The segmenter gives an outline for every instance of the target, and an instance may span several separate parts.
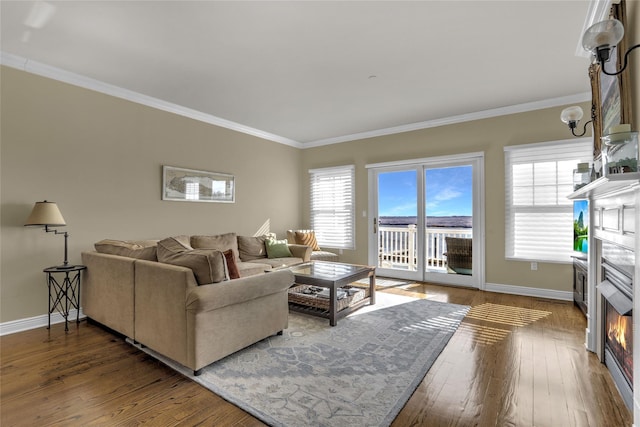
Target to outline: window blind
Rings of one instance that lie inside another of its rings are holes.
[[[579,163],[592,161],[592,141],[588,139],[558,141],[551,143],[530,144],[505,147],[505,183],[506,213],[505,217],[506,239],[506,258],[537,261],[570,262],[573,245],[573,202],[566,197],[573,192],[573,171]]]
[[[355,169],[353,165],[340,167],[309,170],[310,176],[310,225],[315,232],[318,245],[323,247],[342,249],[355,249]]]

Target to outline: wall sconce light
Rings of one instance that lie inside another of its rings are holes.
[[[591,52],[595,57],[597,61],[601,66],[602,72],[608,75],[617,75],[624,71],[628,62],[628,56],[632,50],[640,47],[640,43],[628,49],[624,56],[622,68],[618,71],[612,72],[605,71],[605,63],[609,61],[612,51],[622,39],[624,35],[624,26],[619,20],[613,19],[602,21],[597,23],[588,28],[583,36],[582,43],[584,49]]]
[[[584,128],[582,133],[578,135],[575,132],[577,125],[583,116],[583,111],[581,107],[577,106],[573,106],[564,109],[561,113],[560,117],[561,121],[568,125],[571,130],[572,134],[577,137],[584,136],[586,132],[586,128],[588,124],[593,122],[594,115],[595,113],[592,107],[592,115],[590,120],[584,124]]]
[[[44,226],[45,232],[53,232],[56,234],[63,234],[65,239],[64,254],[64,260],[63,265],[57,266],[55,267],[59,269],[71,269],[75,266],[69,266],[68,259],[68,233],[48,228],[51,227],[66,226],[66,222],[62,216],[60,211],[55,202],[50,202],[46,201],[40,202],[36,202],[34,208],[23,226]]]

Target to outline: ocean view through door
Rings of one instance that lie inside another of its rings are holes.
[[[377,177],[378,199],[377,212],[377,242],[378,254],[376,265],[379,274],[380,270],[401,270],[397,273],[407,272],[401,276],[418,280],[418,262],[421,257],[418,255],[420,245],[417,232],[419,214],[418,209],[418,173],[415,169],[384,172],[378,172]]]
[[[478,259],[482,233],[477,226],[481,224],[480,198],[478,188],[481,178],[481,159],[463,161],[452,159],[446,162],[439,158],[437,162],[424,159],[418,164],[370,168],[370,205],[373,217],[370,229],[369,262],[375,265],[379,276],[478,287],[481,281],[477,270],[481,264]]]

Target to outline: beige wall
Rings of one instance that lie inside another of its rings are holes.
[[[43,268],[62,263],[64,237],[46,233],[40,229],[22,227],[35,201],[49,200],[57,202],[68,225],[70,262],[80,263],[80,251],[91,249],[94,242],[104,238],[157,238],[179,234],[236,232],[250,236],[268,222],[271,230],[282,236],[287,228],[296,227],[300,222],[299,200],[301,191],[298,179],[301,150],[192,120],[6,67],[1,67],[1,222],[0,323],[47,314],[47,293]],[[237,187],[235,204],[161,201],[161,173],[163,164],[235,174]]]
[[[505,246],[504,146],[567,139],[572,138],[568,128],[559,119],[560,107],[440,127],[356,141],[304,150],[302,158],[302,177],[306,177],[308,169],[349,164],[356,164],[356,251],[345,251],[341,259],[350,262],[367,263],[367,218],[362,218],[362,212],[368,209],[367,199],[368,185],[365,164],[475,152],[485,152],[486,282],[496,284],[525,286],[564,291],[572,290],[572,270],[569,264],[540,263],[537,271],[531,271],[529,262],[505,261]],[[309,221],[309,187],[307,183],[303,188],[303,221]],[[590,104],[586,103],[581,106],[586,111],[590,111]]]

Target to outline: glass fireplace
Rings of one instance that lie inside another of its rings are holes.
[[[604,362],[611,373],[612,377],[626,404],[629,408],[633,408],[633,277],[635,258],[635,253],[627,248],[602,241],[602,255],[601,263],[603,279],[597,287],[602,296],[602,307],[603,313],[602,322]]]
[[[606,301],[605,340],[605,348],[608,349],[630,386],[633,384],[633,319],[631,315],[622,315],[618,313],[608,301]]]

